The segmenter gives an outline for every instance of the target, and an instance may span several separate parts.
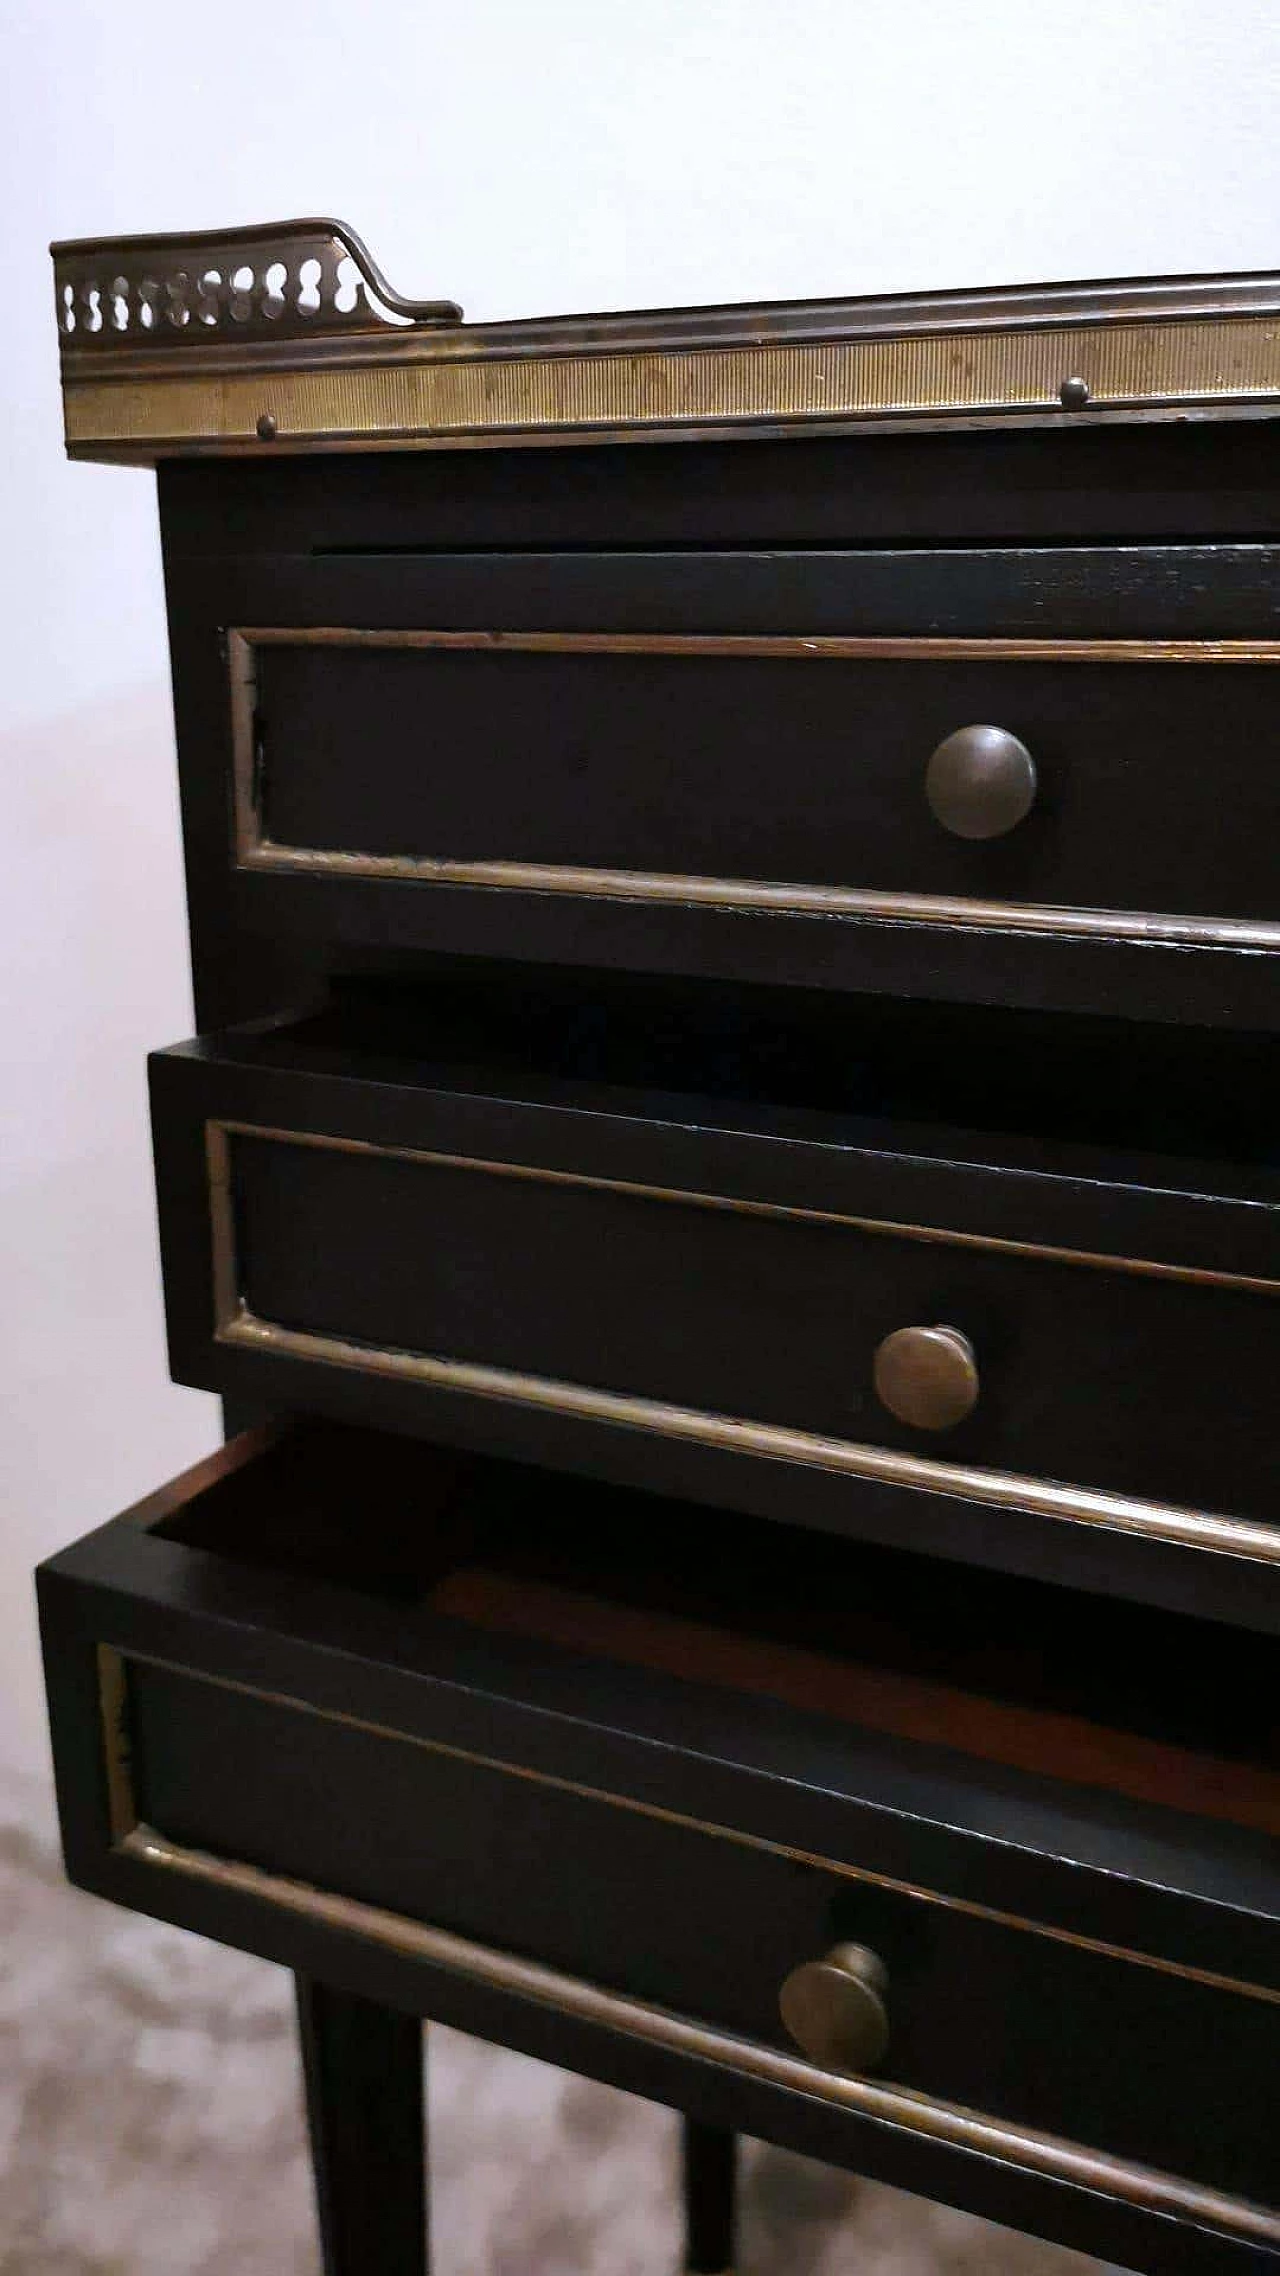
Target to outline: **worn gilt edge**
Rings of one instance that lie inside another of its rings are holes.
[[[63,375],[67,448],[74,455],[141,459],[199,450],[397,447],[577,434],[626,440],[649,435],[840,426],[894,419],[908,422],[1062,415],[1060,390],[1069,376],[1088,388],[1088,415],[1257,407],[1280,401],[1280,320],[1270,315],[1064,324],[1035,328],[683,348],[518,354],[397,338],[325,360],[318,348],[309,364],[264,355],[243,368],[198,368],[198,349],[180,371],[170,353],[162,370],[88,374],[69,359]],[[269,443],[256,441],[262,420],[271,422]]]

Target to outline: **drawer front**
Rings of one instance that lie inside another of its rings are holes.
[[[888,2049],[874,2075],[924,2101],[917,2123],[937,2104],[1024,2126],[1266,2203],[1275,2196],[1274,2116],[1268,2091],[1280,2010],[1264,1996],[943,1901],[736,1836],[377,1732],[136,1661],[127,1665],[135,1808],[169,1845],[227,1860],[472,1941],[778,2052],[793,2046],[780,2016],[780,1988],[795,1969],[848,1942],[874,1951],[887,1976]]]
[[[406,1152],[321,1137],[218,1126],[213,1133],[218,1341],[248,1352],[288,1351],[319,1368],[392,1369],[408,1380],[724,1444],[770,1457],[859,1467],[859,1455],[961,1492],[986,1473],[1268,1521],[1277,1512],[1269,1424],[1280,1357],[1280,1311],[1274,1290],[1038,1254],[987,1243],[556,1172]],[[930,1337],[901,1341],[900,1330],[941,1327],[956,1332],[949,1347]],[[940,1410],[929,1370],[941,1368]]]
[[[1276,712],[1280,643],[1176,643],[405,632],[264,632],[235,636],[238,860],[241,866],[396,879],[809,914],[873,914],[996,926],[1014,921],[1056,931],[1280,943],[1280,892],[1270,851],[1280,819],[1280,793],[1269,758]],[[950,742],[977,724],[1002,729],[1006,741],[979,749]]]

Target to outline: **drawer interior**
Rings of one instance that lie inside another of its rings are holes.
[[[536,1647],[721,1689],[767,1719],[769,1704],[1137,1801],[1280,1835],[1280,1742],[1269,1640],[1157,1610],[1111,1604],[1074,1591],[824,1536],[795,1537],[786,1527],[480,1457],[426,1448],[358,1429],[309,1421],[163,1519],[157,1534],[245,1567],[372,1596],[432,1625],[441,1617]]]

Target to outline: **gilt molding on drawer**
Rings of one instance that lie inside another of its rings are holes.
[[[1280,664],[1280,639],[1096,639],[670,634],[237,626],[226,631],[231,726],[234,857],[238,870],[484,888],[653,905],[676,904],[797,916],[842,917],[1185,947],[1273,950],[1280,947],[1280,920],[1155,911],[729,876],[697,875],[551,862],[380,852],[285,843],[270,835],[266,810],[270,762],[259,719],[257,652],[273,648],[532,655],[750,659],[803,663],[982,663],[1086,665],[1269,666]]]
[[[1280,2242],[1280,2215],[1265,2205],[900,2085],[828,2068],[725,2028],[386,1908],[175,1839],[139,1815],[129,1747],[129,1661],[111,1647],[98,1645],[100,1726],[113,1853],[148,1872],[201,1884],[405,1956],[604,2030],[614,2031],[954,2146],[999,2157],[1014,2167],[1084,2184],[1168,2217],[1199,2222],[1226,2234],[1262,2242]],[[1245,1998],[1273,1999],[1269,1992],[1063,1934],[1060,1940]],[[959,1908],[1019,1929],[1042,1934],[1035,1922],[1015,1920],[971,1905]],[[273,1703],[332,1722],[347,1719],[271,1694]],[[697,1824],[697,1830],[734,1841],[748,1839],[727,1828]],[[396,1744],[431,1745],[392,1729],[380,1734]],[[592,1798],[624,1808],[636,1807],[625,1798],[597,1791]],[[520,1777],[534,1775],[500,1763],[486,1765]],[[928,1890],[903,1892],[932,1903]]]
[[[766,1218],[841,1225],[866,1233],[1043,1258],[1071,1265],[1280,1295],[1280,1284],[1141,1260],[1057,1250],[932,1227],[908,1226],[500,1162],[212,1119],[205,1126],[211,1248],[214,1342],[241,1350],[275,1355],[640,1431],[683,1442],[934,1492],[1041,1517],[1113,1530],[1270,1564],[1280,1564],[1280,1528],[1200,1510],[925,1456],[775,1423],[767,1423],[513,1369],[356,1341],[331,1332],[297,1327],[256,1315],[243,1296],[233,1194],[232,1142],[238,1137],[356,1157],[390,1159],[546,1184],[597,1190]]]

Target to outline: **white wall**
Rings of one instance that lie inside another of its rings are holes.
[[[51,236],[194,228],[328,210],[351,220],[402,290],[459,297],[473,316],[1280,264],[1280,12],[1271,0],[723,0],[386,0],[362,13],[346,0],[227,0],[214,12],[139,0],[11,0],[0,39],[0,181],[6,252],[0,358],[5,464],[0,732],[5,782],[3,926],[3,1504],[0,1516],[0,1761],[39,1766],[44,1745],[28,1573],[35,1561],[200,1453],[215,1436],[214,1403],[166,1382],[143,1099],[144,1050],[187,1032],[190,1017],[153,492],[146,473],[63,464],[47,239]]]

